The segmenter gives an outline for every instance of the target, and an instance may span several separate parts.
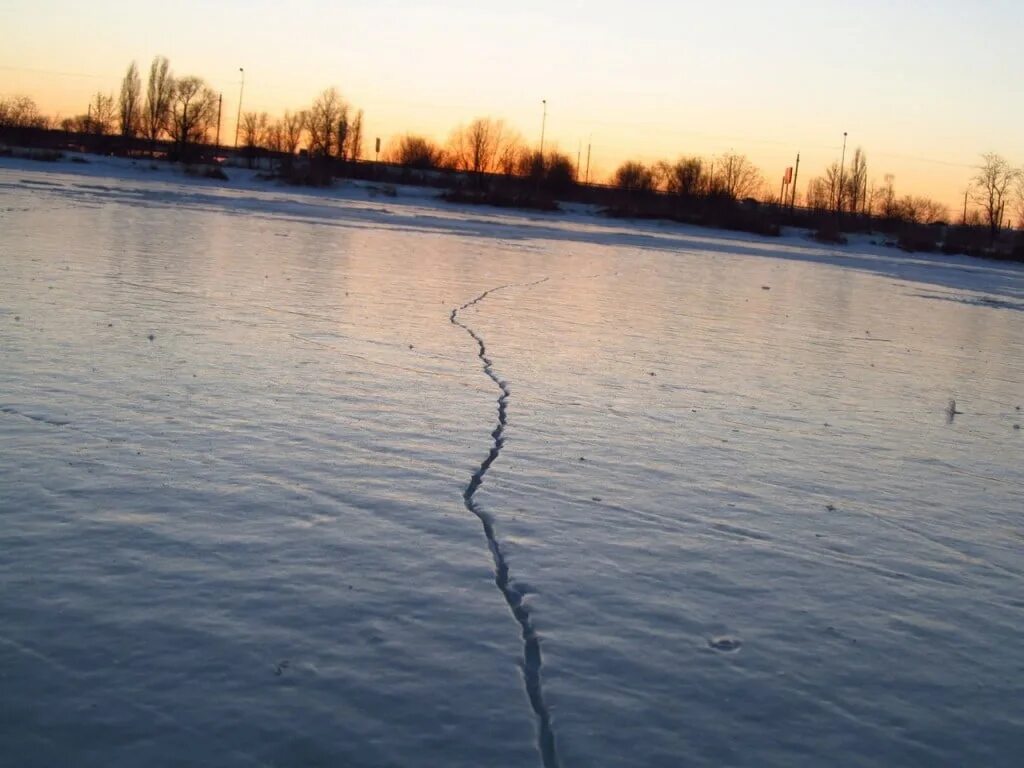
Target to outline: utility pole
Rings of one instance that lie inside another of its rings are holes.
[[[591,155],[592,139],[592,135],[588,140],[588,150],[586,163],[585,184],[589,185],[589,176]]]
[[[540,142],[540,152],[542,165],[543,165],[544,149],[544,143],[546,123],[546,99],[542,101],[543,108],[542,121],[542,126]]]
[[[968,197],[970,189],[969,186],[965,191],[964,197],[963,216],[962,223],[965,227],[967,224],[966,216],[967,214]]]
[[[790,210],[792,215],[795,208],[795,203],[796,185],[799,171],[800,159],[800,154],[798,153],[796,157],[794,173],[791,192]]]
[[[242,101],[244,92],[245,74],[244,68],[240,67],[239,71],[241,74],[241,79],[239,100],[237,112],[234,146],[237,150],[238,144],[238,138],[242,106]]]
[[[837,191],[836,204],[836,211],[838,216],[841,216],[842,210],[843,185],[844,179],[845,154],[847,141],[847,132],[844,131],[843,136],[844,137],[839,178],[839,187]]]
[[[223,97],[221,92],[218,98],[217,128],[216,137],[216,143],[217,151],[219,151],[220,145],[221,118],[222,114],[222,101]]]

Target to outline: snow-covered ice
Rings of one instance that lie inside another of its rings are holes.
[[[25,766],[856,766],[1017,765],[1024,748],[1024,505],[1024,268],[963,258],[909,256],[864,242],[844,249],[666,225],[602,221],[581,211],[543,216],[445,206],[405,189],[392,199],[363,184],[315,194],[270,186],[235,172],[228,186],[115,163],[46,166],[0,159],[0,765]]]

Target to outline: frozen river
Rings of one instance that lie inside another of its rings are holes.
[[[795,238],[772,241],[695,229],[606,223],[581,216],[522,216],[353,193],[347,198],[228,189],[133,172],[120,179],[0,164],[0,766],[384,766],[626,768],[649,766],[1018,766],[1024,748],[1024,268],[950,257],[913,257],[868,245],[832,251]]]

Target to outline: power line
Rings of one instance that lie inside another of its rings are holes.
[[[74,72],[69,72],[36,68],[22,67],[10,65],[4,65],[0,64],[0,70],[22,72],[67,77],[97,79],[109,79],[111,75],[99,75],[90,73]]]

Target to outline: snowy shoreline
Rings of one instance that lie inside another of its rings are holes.
[[[957,291],[955,300],[1013,309],[1024,308],[1024,294],[1013,286],[1024,273],[1024,264],[945,254],[908,254],[878,242],[879,237],[868,235],[851,236],[848,245],[832,246],[815,242],[806,230],[787,228],[779,238],[665,221],[608,219],[594,206],[567,203],[562,211],[550,213],[492,208],[484,206],[444,202],[433,188],[343,180],[326,189],[295,187],[261,177],[258,170],[228,167],[228,181],[187,174],[179,164],[72,154],[51,162],[0,156],[0,180],[15,186],[22,182],[61,185],[63,178],[74,187],[74,179],[111,181],[129,185],[138,181],[142,186],[127,192],[129,199],[145,198],[157,204],[240,208],[249,213],[294,216],[313,221],[330,221],[348,226],[389,227],[414,231],[436,231],[474,236],[551,239],[686,252],[700,250],[821,263],[934,284]],[[1007,290],[993,289],[991,275],[1005,275]],[[93,189],[115,195],[114,187]],[[979,275],[978,285],[964,275]],[[20,179],[18,174],[31,174],[30,179]],[[90,185],[76,184],[84,190]]]

